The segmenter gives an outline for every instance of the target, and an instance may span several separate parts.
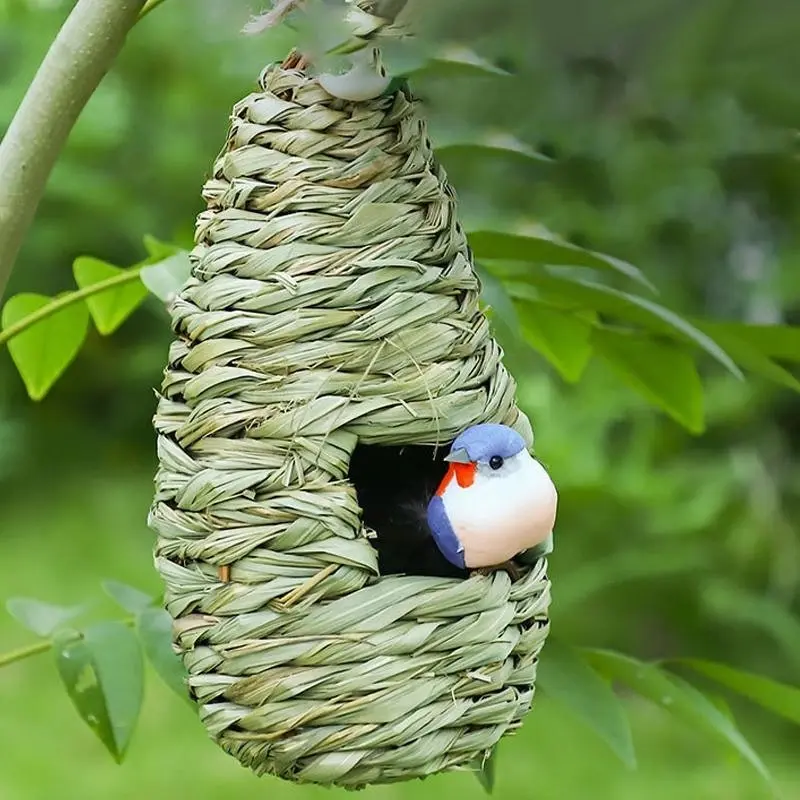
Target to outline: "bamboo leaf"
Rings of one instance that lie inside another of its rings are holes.
[[[392,76],[395,80],[405,82],[409,76],[426,68],[430,63],[432,52],[432,45],[418,37],[400,39],[388,38],[381,44],[381,62],[388,75]]]
[[[705,610],[716,618],[719,624],[739,627],[743,626],[755,629],[768,635],[779,645],[792,662],[796,669],[800,670],[800,621],[791,610],[774,598],[761,592],[749,591],[731,581],[718,580],[704,585],[701,597]]]
[[[381,45],[381,62],[388,75],[404,79],[426,73],[438,76],[497,76],[508,77],[510,73],[483,57],[467,46],[457,42],[437,43],[417,37],[412,39],[394,40],[387,38]],[[349,41],[327,51],[339,53],[347,52],[353,49]]]
[[[656,581],[665,577],[679,575],[684,580],[701,579],[708,566],[707,552],[700,547],[687,545],[678,550],[671,546],[652,550],[638,548],[634,551],[621,550],[606,556],[586,561],[563,576],[559,583],[559,604],[561,608],[577,607],[596,594],[609,588],[636,581]]]
[[[682,14],[677,15],[673,25],[665,27],[664,33],[648,52],[642,68],[647,70],[650,80],[681,86],[684,91],[691,91],[701,80],[706,80],[709,72],[725,61],[726,47],[733,32],[732,26],[742,15],[741,0],[708,0],[704,3],[686,7]],[[676,47],[680,48],[681,57],[675,59]]]
[[[136,309],[149,294],[138,277],[128,282],[85,298],[88,308],[97,329],[103,335],[108,335],[114,332]],[[80,288],[85,288],[119,276],[125,275],[128,271],[91,257],[80,257],[73,263],[73,271],[76,282]]]
[[[537,681],[545,693],[574,714],[594,731],[612,750],[629,769],[636,768],[636,757],[630,727],[621,702],[612,689],[610,683],[599,676],[587,663],[578,650],[551,637],[548,642],[539,667]]]
[[[438,157],[459,154],[467,157],[474,158],[493,156],[507,157],[526,162],[551,162],[552,159],[544,155],[515,137],[511,134],[501,131],[470,134],[458,131],[455,135],[447,136],[433,136],[434,151]]]
[[[749,328],[756,327],[743,324],[711,323],[697,320],[697,327],[711,336],[719,344],[744,368],[779,385],[800,392],[800,381],[786,369],[773,361],[767,347],[767,353],[758,345],[750,341],[751,335]],[[788,335],[786,340],[791,341],[792,336]],[[759,333],[754,338],[758,339]],[[800,354],[797,358],[800,362]]]
[[[800,725],[800,688],[783,684],[766,677],[751,673],[741,671],[725,665],[698,659],[680,659],[674,663],[685,665],[727,688],[767,709]]]
[[[569,382],[578,382],[590,359],[592,351],[592,325],[585,319],[574,314],[564,313],[545,304],[530,302],[521,304],[521,328],[523,337],[552,364],[563,378]]]
[[[511,335],[518,338],[520,334],[520,321],[515,307],[502,282],[497,279],[490,273],[475,265],[481,282],[481,298],[489,307],[489,315],[493,322],[498,323]]]
[[[450,43],[442,45],[430,53],[429,60],[423,68],[426,71],[434,71],[438,73],[475,74],[480,75],[501,76],[508,77],[510,73],[487,60],[468,47],[458,43]]]
[[[469,243],[475,256],[484,259],[530,262],[538,264],[583,267],[606,271],[611,271],[635,281],[649,289],[653,289],[652,284],[637,267],[616,258],[582,248],[562,240],[543,230],[541,236],[525,235],[498,231],[480,230],[468,234]]]
[[[738,729],[735,724],[698,690],[676,676],[669,675],[654,665],[641,662],[630,657],[608,651],[591,650],[585,651],[589,663],[608,679],[619,682],[668,711],[694,728],[704,732],[726,747],[731,748],[748,761],[771,786],[772,780],[769,772],[761,759]]]
[[[711,356],[737,378],[743,379],[742,373],[731,357],[719,344],[688,321],[665,307],[640,296],[624,292],[602,284],[575,278],[569,279],[553,275],[544,270],[523,270],[505,265],[492,264],[492,271],[504,279],[507,289],[513,298],[539,300],[552,297],[557,301],[575,304],[616,319],[637,324],[644,328],[696,346]],[[524,282],[514,279],[524,277]]]
[[[676,347],[633,335],[598,328],[593,331],[592,340],[596,351],[618,374],[620,378],[653,404],[661,408],[692,433],[700,434],[704,429],[703,387],[693,359],[686,353]]]
[[[795,362],[800,362],[800,326],[780,325],[765,325],[728,322],[706,321],[697,321],[697,325],[706,331],[712,337],[730,337],[748,344],[767,357],[784,361]]]
[[[76,303],[67,306],[37,322],[8,341],[9,352],[22,378],[29,396],[36,401],[43,398],[77,355],[87,334],[89,319],[89,313],[84,303]],[[2,316],[2,328],[6,329],[35,313],[51,303],[52,299],[42,295],[25,293],[12,296],[4,306]]]

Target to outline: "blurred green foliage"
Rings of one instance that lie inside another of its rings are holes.
[[[439,1],[427,12],[430,38],[462,41],[511,72],[507,78],[425,73],[412,85],[429,107],[434,138],[500,128],[553,161],[508,157],[478,158],[468,149],[442,151],[442,159],[459,193],[467,230],[543,224],[576,244],[625,259],[641,268],[667,304],[688,316],[770,323],[797,321],[800,312],[799,163],[794,149],[800,102],[788,76],[797,71],[800,12],[781,0],[696,4],[675,0],[615,3],[613,11],[587,1],[492,3]],[[653,658],[689,656],[712,659],[793,683],[800,667],[800,545],[796,521],[800,508],[798,395],[757,378],[742,383],[704,361],[706,433],[695,438],[620,382],[604,361],[592,357],[579,383],[566,383],[541,352],[512,340],[496,303],[497,328],[535,427],[538,451],[561,488],[561,511],[551,571],[554,584],[553,627],[561,640]],[[263,64],[284,54],[289,40],[285,31],[250,40],[237,34],[253,8],[244,0],[171,0],[134,30],[122,58],[85,111],[51,180],[9,291],[55,294],[73,287],[72,261],[86,254],[123,266],[141,261],[144,233],[188,247],[201,203],[199,189],[224,138],[231,104],[251,89]],[[0,353],[0,487],[0,558],[6,566],[3,595],[36,595],[52,602],[81,602],[107,576],[159,591],[150,567],[145,517],[154,458],[150,418],[170,335],[163,307],[152,297],[110,339],[91,333],[79,357],[42,404],[31,404],[5,350]],[[0,794],[8,798],[165,796],[190,790],[175,778],[178,758],[202,762],[190,793],[213,798],[230,789],[249,797],[270,790],[215,752],[179,702],[155,692],[127,766],[113,773],[89,734],[76,729],[48,664],[31,663],[0,672],[0,743],[11,767],[0,770]],[[635,700],[630,703],[643,768],[632,776],[611,761],[603,744],[585,738],[546,697],[521,736],[504,748],[496,792],[524,794],[541,784],[544,797],[612,797],[669,796],[758,798],[765,790],[683,729],[668,728]],[[0,127],[6,125],[70,4],[56,0],[0,0]],[[792,796],[800,778],[786,766],[797,732],[734,701],[733,710],[752,724],[765,759]],[[433,783],[369,792],[379,797],[435,792]],[[523,329],[536,325],[535,305],[515,305]],[[8,619],[0,627],[10,647],[26,640]],[[60,752],[42,771],[30,751]],[[481,791],[457,777],[442,779],[455,791]]]

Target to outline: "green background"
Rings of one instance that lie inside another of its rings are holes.
[[[431,15],[431,36],[463,41],[515,73],[510,78],[430,76],[416,84],[439,136],[492,125],[557,158],[551,166],[452,154],[443,160],[459,193],[468,230],[511,217],[546,224],[577,243],[631,260],[660,288],[661,301],[684,313],[761,322],[797,321],[800,296],[797,160],[785,127],[796,123],[800,97],[790,78],[799,53],[792,43],[800,25],[790,3],[684,3],[617,3],[608,14],[587,2],[489,4],[470,0],[454,18],[444,2]],[[554,631],[575,644],[616,649],[644,658],[702,656],[796,683],[800,667],[798,499],[800,418],[796,396],[755,379],[742,384],[703,363],[708,431],[695,438],[650,406],[597,357],[578,384],[565,384],[536,350],[509,344],[508,361],[519,381],[521,402],[534,421],[538,452],[560,487],[561,508],[552,563]],[[127,48],[80,120],[53,176],[9,290],[52,294],[72,288],[71,260],[87,253],[124,266],[142,259],[144,233],[188,245],[200,203],[200,188],[224,139],[231,104],[253,88],[261,67],[288,47],[286,32],[248,40],[238,34],[252,4],[170,0],[132,32]],[[158,593],[145,521],[156,461],[150,419],[170,336],[164,309],[152,298],[111,339],[92,333],[76,361],[42,404],[30,403],[5,351],[0,357],[0,599],[23,594],[60,604],[102,599],[100,581],[109,577]],[[323,796],[323,792],[253,777],[214,747],[186,707],[150,675],[146,707],[126,763],[118,767],[78,719],[60,685],[48,654],[0,671],[0,799]],[[501,748],[496,796],[542,798],[761,798],[769,795],[752,770],[660,710],[632,697],[626,700],[639,754],[639,770],[627,772],[607,747],[557,704],[542,694],[522,732]],[[0,127],[6,125],[71,3],[0,0]],[[800,796],[797,730],[734,700],[731,708],[790,798]],[[482,790],[471,776],[453,775],[366,793],[377,798],[455,793],[479,797]],[[0,615],[2,651],[26,644],[31,638],[8,616]]]

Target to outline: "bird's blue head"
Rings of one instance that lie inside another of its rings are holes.
[[[506,425],[494,423],[483,423],[471,427],[462,432],[454,441],[446,460],[454,462],[487,462],[494,457],[505,459],[511,458],[524,450],[526,446],[524,439],[519,433]]]

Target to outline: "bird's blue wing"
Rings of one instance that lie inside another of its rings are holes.
[[[461,569],[465,569],[464,549],[449,521],[442,498],[436,494],[430,501],[427,508],[427,522],[436,545],[447,560],[455,566]]]

